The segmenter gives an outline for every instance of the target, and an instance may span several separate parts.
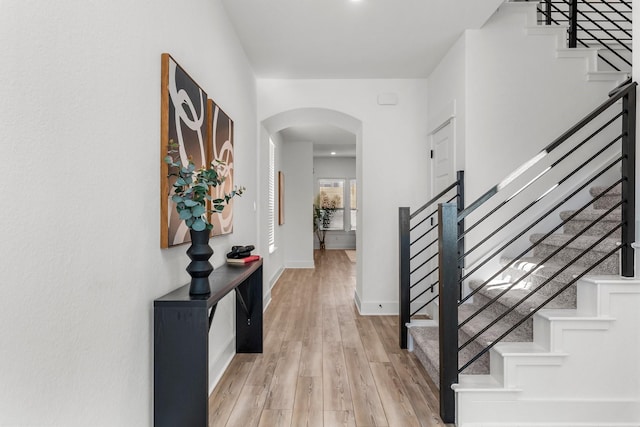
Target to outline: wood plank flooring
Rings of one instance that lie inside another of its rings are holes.
[[[321,426],[329,427],[418,426],[426,427],[445,426],[439,418],[437,390],[416,358],[398,346],[398,316],[360,316],[353,302],[355,286],[355,264],[340,250],[315,251],[315,269],[286,270],[272,290],[272,301],[264,315],[264,354],[237,354],[209,398],[209,427],[284,427]]]

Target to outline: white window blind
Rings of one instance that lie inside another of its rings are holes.
[[[275,145],[271,139],[269,141],[269,170],[268,185],[269,189],[268,204],[268,235],[269,253],[273,252],[275,249],[275,181]]]

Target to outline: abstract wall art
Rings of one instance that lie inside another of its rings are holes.
[[[234,188],[234,125],[231,119],[213,100],[208,99],[208,129],[209,141],[207,145],[208,149],[208,159],[213,160],[217,160],[223,162],[219,171],[221,175],[226,177],[223,185],[213,188],[213,192],[212,196],[214,199],[221,198],[226,194],[230,193]],[[231,199],[222,212],[211,214],[210,222],[213,226],[212,235],[215,236],[231,233],[233,230],[233,199]]]
[[[161,57],[161,187],[161,247],[165,248],[185,243],[190,241],[189,231],[184,221],[180,220],[176,211],[175,203],[171,199],[172,185],[176,178],[168,176],[168,166],[163,160],[168,153],[170,140],[177,144],[176,153],[172,153],[174,158],[179,158],[183,165],[187,165],[190,158],[197,167],[207,164],[208,157],[207,136],[208,129],[207,122],[207,95],[200,87],[169,54],[164,53]]]

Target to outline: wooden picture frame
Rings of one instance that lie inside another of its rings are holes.
[[[207,146],[207,95],[203,90],[168,53],[162,53],[161,58],[161,143],[160,156],[161,192],[160,196],[161,206],[160,230],[161,248],[165,248],[190,242],[190,235],[189,230],[184,221],[180,220],[174,203],[171,199],[173,191],[172,186],[175,181],[176,177],[168,177],[168,166],[163,160],[167,156],[170,140],[178,144],[178,153],[172,153],[186,166],[190,158],[197,167],[206,165],[208,161]]]
[[[284,174],[281,170],[278,173],[278,224],[282,226],[285,222],[284,217]]]
[[[226,177],[223,185],[213,188],[211,196],[215,199],[222,198],[225,194],[229,194],[234,188],[234,125],[233,121],[213,100],[209,99],[207,103],[207,125],[208,133],[207,154],[209,162],[217,160],[224,162],[219,171],[221,175]],[[225,207],[222,212],[210,214],[209,221],[213,225],[212,236],[228,234],[233,232],[233,217],[234,199],[231,199]]]

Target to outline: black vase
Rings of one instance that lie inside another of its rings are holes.
[[[195,231],[190,229],[191,241],[191,245],[187,251],[187,254],[191,260],[186,270],[191,277],[190,289],[189,291],[190,295],[203,295],[210,294],[210,289],[209,276],[213,270],[213,265],[208,261],[214,252],[209,245],[210,230],[206,229],[202,231]]]

